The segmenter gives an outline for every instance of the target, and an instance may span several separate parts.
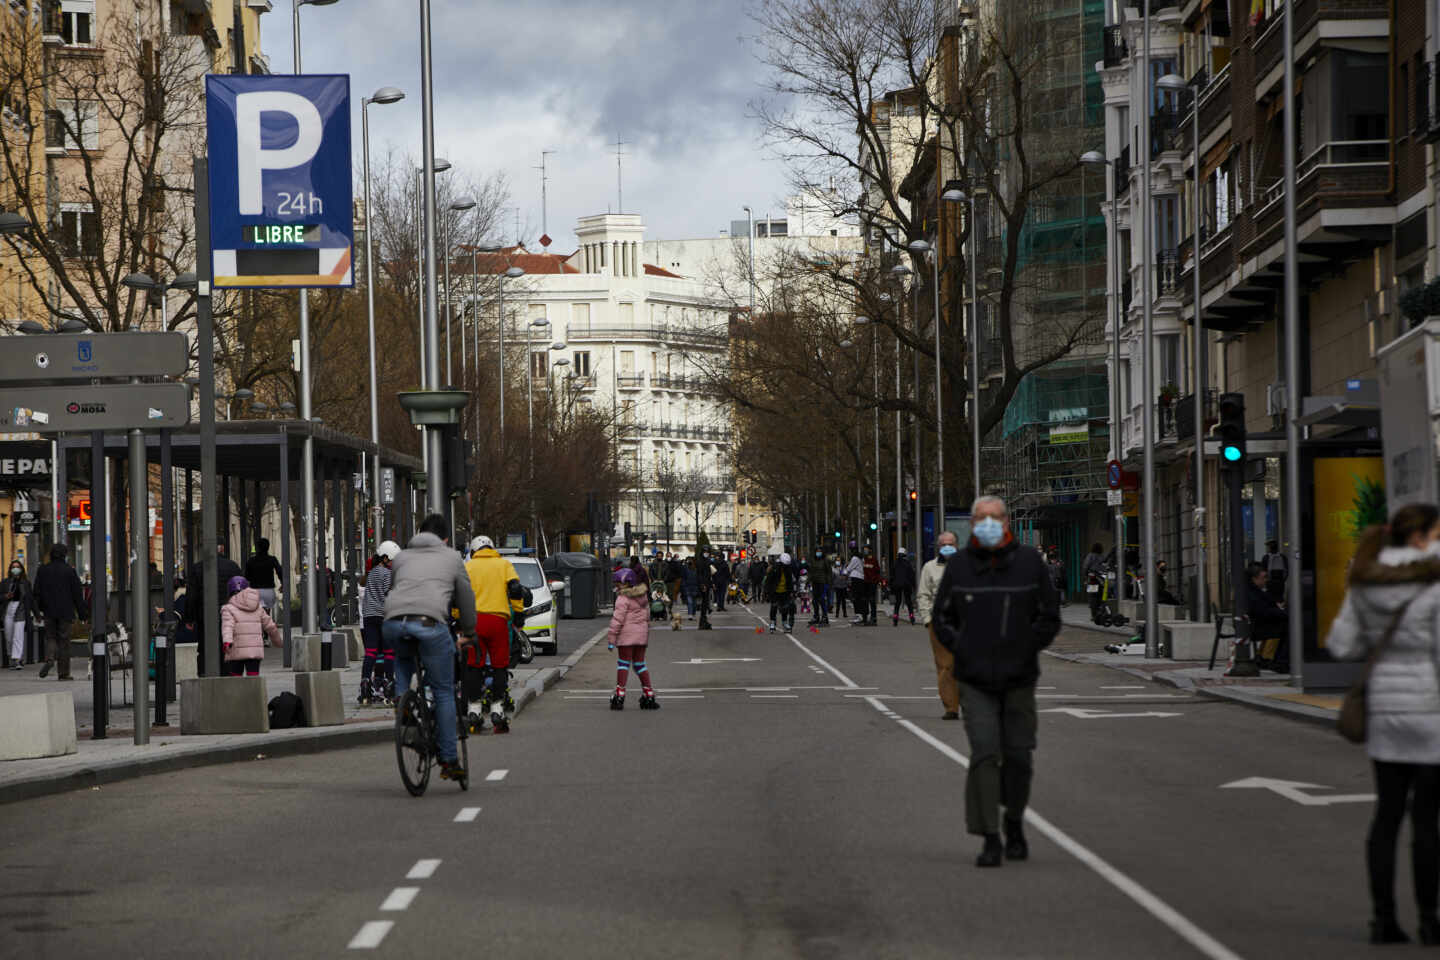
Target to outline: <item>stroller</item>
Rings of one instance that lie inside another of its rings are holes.
[[[670,599],[663,583],[659,582],[653,582],[651,587],[650,594],[650,620],[664,621],[669,619],[669,613]]]

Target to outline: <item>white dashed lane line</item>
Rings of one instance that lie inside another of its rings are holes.
[[[490,772],[486,778],[487,781],[494,782],[504,780],[508,773],[508,769],[495,769]]]
[[[418,880],[431,878],[442,861],[439,859],[420,859],[415,864],[407,874],[405,879]]]
[[[392,921],[371,921],[365,923],[355,935],[348,944],[348,949],[373,949],[378,948],[394,925]]]
[[[408,909],[420,891],[420,887],[398,887],[393,889],[382,903],[379,909],[383,912],[403,911]]]
[[[482,808],[478,807],[464,807],[456,815],[453,822],[461,823],[468,822],[474,822],[480,813]]]

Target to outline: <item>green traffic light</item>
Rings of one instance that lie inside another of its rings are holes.
[[[1238,447],[1231,445],[1226,445],[1222,451],[1223,457],[1228,461],[1233,463],[1239,461],[1242,457],[1242,453]]]
[[[874,521],[869,524],[869,529],[873,531],[877,529],[877,525]]]

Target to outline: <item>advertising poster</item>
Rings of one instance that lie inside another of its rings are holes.
[[[1315,564],[1316,641],[1323,650],[1330,626],[1343,601],[1349,567],[1358,534],[1368,526],[1386,521],[1384,464],[1381,456],[1318,458],[1313,461],[1315,527],[1313,531]]]

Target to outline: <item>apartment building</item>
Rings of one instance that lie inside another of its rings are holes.
[[[1142,405],[1156,406],[1159,503],[1142,507],[1158,519],[1159,556],[1194,573],[1193,390],[1205,391],[1208,427],[1215,393],[1243,393],[1251,439],[1243,521],[1245,557],[1259,557],[1267,539],[1288,539],[1279,499],[1287,470],[1300,471],[1306,634],[1311,658],[1325,659],[1318,649],[1335,607],[1325,598],[1342,585],[1348,535],[1380,470],[1375,352],[1417,321],[1399,307],[1405,294],[1434,277],[1435,7],[1419,0],[1152,0],[1151,77],[1173,72],[1188,80],[1188,94],[1148,93],[1136,75],[1140,17],[1134,5],[1112,7],[1101,73],[1109,109],[1106,154],[1116,166],[1111,215],[1120,231],[1121,282],[1110,287],[1122,313],[1123,459],[1138,464]],[[1285,409],[1283,134],[1287,121],[1297,130],[1296,190],[1302,409]],[[1139,395],[1138,317],[1138,182],[1147,152],[1154,189],[1156,324],[1156,398]],[[1235,575],[1224,560],[1231,525],[1212,468],[1198,502],[1207,507],[1206,541],[1217,547],[1207,557],[1211,598],[1227,608]],[[1283,100],[1283,20],[1293,16],[1297,101]],[[1284,458],[1285,417],[1296,416],[1304,428],[1300,464]],[[1197,260],[1200,277],[1200,373],[1189,345],[1197,315],[1192,289]],[[1152,111],[1152,143],[1142,146],[1134,133],[1139,109]],[[1200,223],[1191,214],[1196,164],[1200,173]]]
[[[707,387],[708,377],[728,359],[730,304],[717,296],[714,286],[646,261],[645,224],[640,214],[604,214],[580,218],[575,230],[581,245],[573,254],[532,253],[520,245],[453,265],[457,314],[470,288],[463,283],[472,267],[489,278],[518,266],[526,275],[507,283],[505,319],[506,341],[526,345],[531,386],[603,412],[613,420],[618,441],[613,453],[641,482],[622,496],[614,514],[617,530],[631,529],[629,550],[666,546],[679,552],[693,552],[701,530],[716,547],[738,545],[736,488],[731,466],[730,412]],[[680,509],[667,519],[660,511],[656,477],[669,471],[707,477],[705,506],[698,527],[692,510]],[[506,398],[507,416],[525,416],[524,399]]]

